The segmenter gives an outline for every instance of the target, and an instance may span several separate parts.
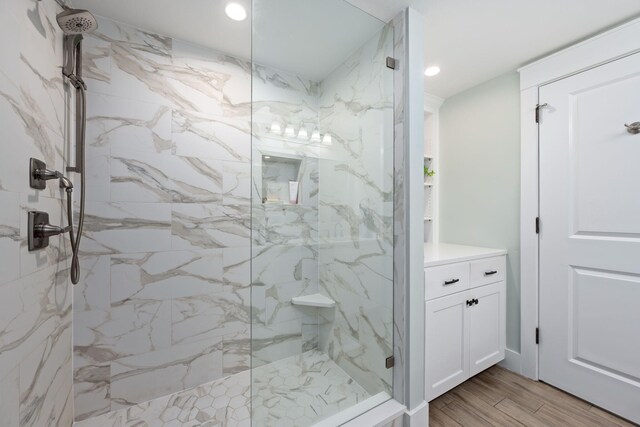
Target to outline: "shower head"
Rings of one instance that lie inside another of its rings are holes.
[[[93,31],[98,27],[97,21],[93,15],[86,10],[78,9],[69,9],[57,14],[57,21],[65,35],[80,34]]]

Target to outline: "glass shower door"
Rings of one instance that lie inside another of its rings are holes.
[[[308,426],[330,418],[335,426],[390,398],[392,391],[392,368],[387,368],[387,358],[393,355],[393,70],[386,66],[386,58],[393,56],[393,28],[341,0],[253,0],[252,107],[252,344],[252,422],[254,426]]]

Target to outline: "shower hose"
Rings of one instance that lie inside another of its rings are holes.
[[[77,234],[74,236],[73,225],[73,210],[71,193],[73,192],[71,188],[66,188],[67,196],[67,214],[70,227],[69,233],[72,250],[72,257],[70,274],[72,283],[75,285],[79,282],[80,275],[79,248],[83,230],[85,211],[85,149],[84,149],[86,129],[86,93],[84,83],[81,81],[74,85],[81,95],[79,99],[81,102],[80,110],[82,115],[80,131],[76,144],[82,144],[82,155],[80,159],[75,160],[80,163],[80,174],[81,180],[80,199],[79,216]]]

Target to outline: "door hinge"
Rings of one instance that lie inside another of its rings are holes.
[[[386,368],[389,369],[393,367],[395,363],[395,360],[393,356],[389,356],[391,357],[386,358],[385,363]]]
[[[539,327],[537,327],[535,331],[535,343],[538,344],[539,344],[540,333],[539,332]]]
[[[535,122],[539,124],[540,122],[540,112],[541,108],[547,107],[549,105],[546,103],[542,104],[537,104],[535,110]]]
[[[386,64],[387,68],[389,68],[395,70],[397,66],[397,61],[395,58],[391,57],[387,57],[386,60]]]
[[[535,222],[535,230],[536,234],[539,234],[540,232],[540,218],[538,217],[536,217]]]

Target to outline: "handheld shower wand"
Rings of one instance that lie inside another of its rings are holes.
[[[86,109],[86,93],[87,87],[82,78],[82,34],[97,29],[97,22],[94,16],[86,10],[72,9],[66,9],[57,16],[57,21],[64,33],[64,61],[62,73],[76,90],[76,167],[67,167],[67,171],[79,173],[81,178],[78,227],[75,236],[73,228],[73,205],[71,196],[73,187],[70,181],[66,180],[69,186],[64,185],[61,177],[61,187],[66,188],[67,198],[67,210],[70,240],[73,254],[71,264],[71,280],[74,285],[78,283],[80,275],[79,254],[79,248],[83,230],[85,211],[85,175],[84,171],[85,161]]]

